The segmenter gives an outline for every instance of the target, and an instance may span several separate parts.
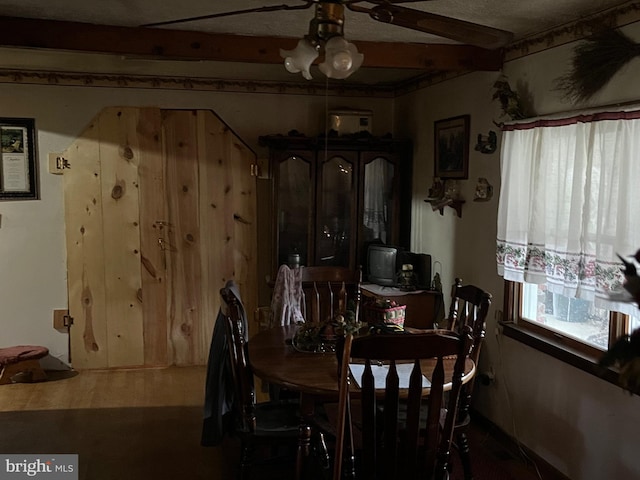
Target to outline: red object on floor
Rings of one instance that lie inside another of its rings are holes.
[[[27,346],[17,346],[0,348],[0,365],[2,369],[0,372],[0,385],[12,383],[11,378],[20,372],[27,381],[39,381],[46,380],[46,375],[39,363],[39,359],[45,357],[49,352],[46,347],[25,345]]]

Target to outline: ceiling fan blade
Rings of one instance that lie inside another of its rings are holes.
[[[141,25],[141,27],[155,27],[202,20],[238,15],[250,13],[265,12],[288,10],[297,10],[308,9],[318,1],[306,1],[301,5],[292,6],[284,4],[260,7],[249,9],[240,10],[197,16],[178,19],[152,23]]]
[[[354,4],[361,3],[365,1],[368,3],[383,4],[391,4],[410,3],[414,3],[430,1],[432,0],[342,0],[344,1],[338,3],[342,3],[347,6]]]
[[[392,24],[458,41],[462,43],[478,46],[483,48],[492,49],[503,47],[512,40],[513,34],[510,32],[466,21],[409,8],[393,5],[386,1],[380,1],[372,10],[352,5],[348,7],[352,10],[366,12],[374,19],[384,23]]]

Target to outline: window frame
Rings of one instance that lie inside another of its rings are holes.
[[[504,280],[504,306],[505,318],[499,322],[504,335],[518,341],[557,359],[616,385],[619,385],[619,369],[614,367],[604,368],[598,365],[599,358],[603,355],[602,351],[570,337],[523,319],[521,314],[522,308],[523,284],[519,282]],[[628,332],[630,325],[630,320],[627,315],[617,312],[610,312],[609,347],[618,338]]]

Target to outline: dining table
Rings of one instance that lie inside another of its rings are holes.
[[[310,449],[312,420],[318,403],[337,401],[339,392],[338,371],[338,362],[335,352],[329,351],[320,353],[302,351],[294,347],[293,338],[298,328],[297,324],[296,325],[278,326],[258,332],[248,341],[249,362],[255,376],[268,383],[284,389],[299,393],[301,421],[298,448],[299,455],[308,456]],[[469,357],[465,364],[463,383],[469,382],[474,375],[477,367]],[[422,369],[428,379],[435,366],[435,360],[422,361]],[[445,375],[450,377],[456,359],[444,362]],[[425,395],[429,395],[429,386],[423,389]],[[445,385],[445,390],[452,385]],[[355,384],[354,392],[358,390]]]

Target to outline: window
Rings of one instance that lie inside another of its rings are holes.
[[[604,351],[608,348],[610,316],[610,312],[605,309],[597,308],[593,302],[548,291],[545,284],[539,285],[524,283],[523,288],[523,298],[521,319],[530,322],[588,345],[598,350]]]
[[[507,281],[508,313],[518,326],[595,359],[618,337],[639,325],[637,306],[620,297],[624,278],[619,267],[623,265],[616,254],[631,255],[640,248],[640,218],[636,209],[640,202],[640,110],[629,109],[625,111],[594,112],[562,118],[548,118],[509,124],[504,130],[501,154],[502,185],[498,217],[497,260],[499,274]]]
[[[569,297],[548,291],[545,285],[506,281],[507,287],[507,297],[513,300],[508,308],[509,318],[518,328],[555,345],[559,348],[570,351],[589,360],[590,365],[596,362],[615,339],[622,335],[640,327],[640,318],[636,315],[627,315],[617,312],[596,307],[593,302],[573,297]],[[516,337],[526,341],[526,336],[519,335]]]

